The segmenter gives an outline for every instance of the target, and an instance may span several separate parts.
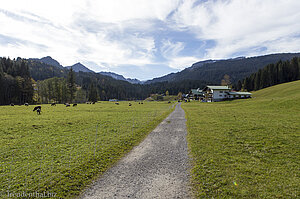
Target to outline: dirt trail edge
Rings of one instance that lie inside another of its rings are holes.
[[[145,140],[136,147],[113,167],[106,172],[78,198],[100,199],[101,198],[137,198],[141,199],[148,198],[189,198],[189,166],[188,151],[186,139],[187,132],[185,114],[179,102],[173,112],[149,134]]]

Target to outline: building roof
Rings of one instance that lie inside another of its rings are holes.
[[[202,90],[206,90],[206,88],[210,88],[212,90],[229,90],[231,89],[227,86],[205,86],[207,87]]]
[[[196,95],[194,94],[201,95],[202,94],[202,90],[196,89],[191,89],[192,93],[192,94]]]
[[[233,95],[252,95],[252,93],[248,92],[228,92],[228,94]]]

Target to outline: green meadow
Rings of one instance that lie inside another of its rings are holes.
[[[253,94],[253,98],[222,102],[210,103],[202,103],[198,102],[186,103],[182,105],[186,113],[188,132],[188,144],[192,161],[192,167],[191,172],[193,188],[197,198],[300,198],[300,192],[300,80],[271,87],[258,91]]]
[[[166,102],[145,102],[142,105],[137,102],[131,102],[132,106],[127,105],[130,102],[120,102],[119,106],[113,102],[101,102],[94,104],[80,104],[76,107],[66,107],[63,105],[52,106],[48,105],[42,105],[42,111],[41,115],[37,115],[37,113],[32,111],[35,106],[0,106],[0,186],[1,198],[7,198],[9,193],[11,194],[39,192],[56,193],[56,197],[65,198],[71,198],[78,195],[83,189],[102,173],[110,167],[142,140],[152,130],[174,109],[174,103],[170,104]]]

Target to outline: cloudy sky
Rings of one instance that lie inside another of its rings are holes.
[[[300,52],[300,0],[294,0],[62,0],[8,0],[1,2],[0,11],[0,56],[10,57],[37,58],[49,56],[59,61],[62,65],[67,66],[80,62],[95,71],[112,71],[128,77],[144,80],[181,70],[195,62],[207,59],[219,59],[243,56],[252,56],[283,52]]]

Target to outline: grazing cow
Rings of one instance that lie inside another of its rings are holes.
[[[10,106],[14,106],[14,103],[11,103]]]
[[[117,102],[114,104],[119,105],[119,103]]]
[[[93,104],[97,103],[95,102],[95,101],[91,103]]]
[[[129,106],[132,106],[131,102],[130,104],[129,102]]]
[[[70,104],[69,103],[65,103],[66,107],[70,107]]]
[[[171,101],[168,101],[168,103],[171,103]]]
[[[143,104],[143,102],[140,103]]]
[[[37,111],[37,114],[40,115],[41,113],[41,106],[36,106],[33,110],[33,111]]]
[[[74,105],[73,103],[73,107],[77,106],[76,102]]]
[[[29,106],[29,104],[27,103],[23,104],[26,106]]]
[[[56,103],[51,103],[51,106],[56,106]]]

